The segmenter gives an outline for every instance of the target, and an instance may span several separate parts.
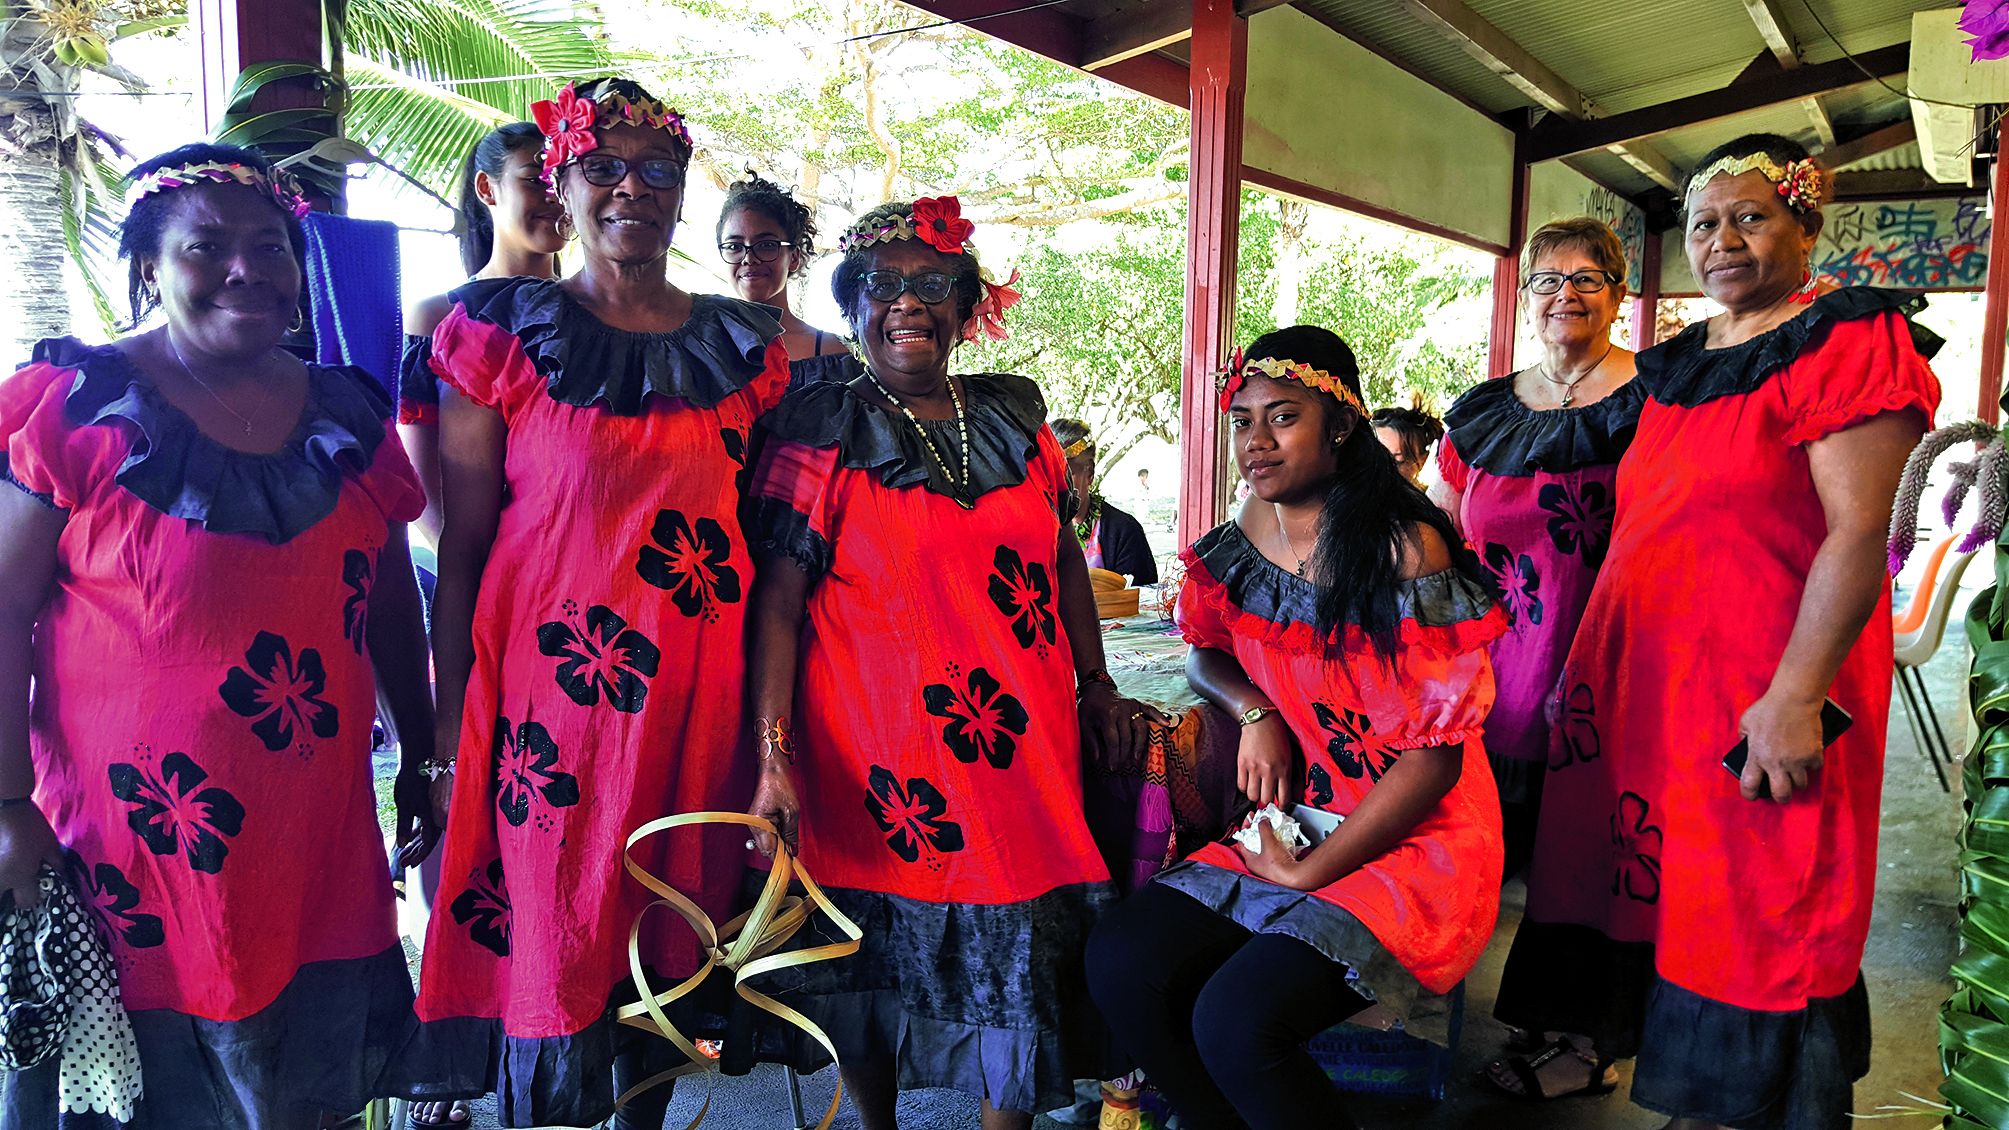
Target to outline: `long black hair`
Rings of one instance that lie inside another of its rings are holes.
[[[1337,470],[1323,503],[1310,577],[1318,587],[1317,626],[1326,634],[1357,623],[1382,655],[1391,655],[1396,647],[1400,617],[1398,598],[1404,554],[1419,547],[1418,525],[1436,530],[1451,551],[1455,566],[1478,579],[1479,565],[1454,531],[1447,516],[1399,471],[1391,454],[1379,443],[1362,414],[1329,394],[1315,389],[1333,432],[1347,429],[1336,449]],[[1361,393],[1358,366],[1352,351],[1338,335],[1322,327],[1299,325],[1264,334],[1245,350],[1245,360],[1283,359],[1307,364],[1339,378],[1357,397]]]
[[[174,190],[152,193],[135,202],[120,225],[118,255],[129,262],[128,293],[133,322],[129,328],[136,328],[159,303],[159,298],[144,283],[141,268],[143,260],[156,259],[161,255],[163,230],[177,195]],[[127,173],[127,181],[135,183],[148,174],[165,168],[210,162],[246,166],[270,177],[272,164],[263,156],[242,147],[197,142],[176,148],[141,162]],[[294,258],[304,277],[305,238],[300,221],[287,212],[286,226]],[[281,208],[275,199],[271,206]]]
[[[1375,410],[1370,419],[1371,428],[1385,428],[1395,431],[1400,440],[1406,457],[1421,460],[1445,432],[1441,420],[1417,407],[1391,406]]]
[[[493,217],[489,206],[476,191],[476,173],[485,173],[493,180],[503,177],[510,154],[526,151],[540,152],[545,138],[535,123],[517,122],[504,125],[486,134],[471,150],[464,162],[459,179],[459,209],[464,221],[459,240],[461,256],[466,273],[471,276],[479,272],[492,258],[495,234]]]

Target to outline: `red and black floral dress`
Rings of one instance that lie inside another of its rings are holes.
[[[632,333],[604,326],[551,281],[509,278],[463,286],[432,339],[432,367],[458,394],[499,413],[507,426],[506,498],[479,592],[451,818],[418,999],[439,1097],[495,1091],[504,1125],[592,1124],[612,1112],[610,1000],[628,977],[628,931],[649,897],[621,868],[624,837],[644,821],[677,812],[743,808],[752,794],[751,758],[741,746],[746,593],[751,567],[738,521],[748,432],[789,379],[776,321],[760,306],[698,295],[687,323],[671,333]],[[637,859],[723,922],[744,864],[743,834],[710,828],[645,844]],[[691,931],[673,916],[653,916],[641,937],[642,959],[666,979],[692,974],[701,959]]]
[[[35,800],[70,856],[73,879],[105,929],[139,1045],[145,1090],[132,1127],[311,1125],[316,1110],[352,1111],[395,1088],[389,1061],[411,1033],[411,986],[395,928],[389,869],[377,816],[370,753],[376,694],[365,631],[380,556],[394,525],[417,517],[423,497],[390,424],[391,405],[374,379],[358,370],[311,367],[302,418],[283,447],[271,455],[234,452],[200,432],[119,350],[62,339],[41,343],[31,364],[0,382],[0,478],[64,515],[55,588],[36,625],[30,739],[37,777]],[[110,1117],[65,1108],[54,1061],[9,1077],[0,1119],[11,1130],[114,1127]]]
[[[812,576],[796,693],[802,863],[865,932],[864,950],[852,958],[811,966],[794,985],[801,1008],[831,1033],[846,1060],[895,1057],[902,1088],[949,1087],[986,1097],[1001,1110],[1045,1110],[1071,1102],[1072,1079],[1099,1075],[1105,1046],[1086,989],[1081,954],[1094,917],[1115,895],[1086,823],[1072,651],[1058,614],[1059,500],[1067,490],[1065,463],[1035,384],[1019,375],[966,375],[969,488],[951,484],[908,419],[885,405],[861,382],[815,384],[790,395],[771,417],[755,483],[755,536],[767,553],[792,560]],[[935,447],[954,461],[962,446],[954,420],[922,421]]]
[[[1357,992],[1398,1012],[1411,1035],[1448,1043],[1448,994],[1478,959],[1495,925],[1502,860],[1499,806],[1481,735],[1495,691],[1486,647],[1506,629],[1505,615],[1477,580],[1451,568],[1402,583],[1399,640],[1391,659],[1378,656],[1359,626],[1326,636],[1316,629],[1316,586],[1265,559],[1233,519],[1206,534],[1180,556],[1187,569],[1177,603],[1176,620],[1188,643],[1229,653],[1276,707],[1305,757],[1304,805],[1347,816],[1406,751],[1435,745],[1461,749],[1463,768],[1458,782],[1398,846],[1330,885],[1307,893],[1251,876],[1235,848],[1212,843],[1156,878],[1253,931],[1290,935],[1349,968]]]
[[[1867,1070],[1869,1010],[1859,971],[1871,913],[1884,748],[1893,659],[1887,587],[1828,693],[1854,718],[1806,790],[1784,804],[1745,801],[1722,759],[1738,740],[1739,716],[1766,692],[1797,619],[1810,567],[1828,530],[1805,446],[1890,411],[1930,418],[1940,394],[1927,362],[1939,340],[1906,318],[1924,303],[1905,292],[1849,287],[1819,297],[1799,316],[1738,346],[1708,350],[1704,323],[1639,356],[1639,381],[1651,395],[1620,471],[1614,540],[1558,687],[1559,735],[1547,783],[1525,916],[1510,957],[1497,1014],[1510,1024],[1591,1034],[1604,1054],[1639,1054],[1633,1100],[1660,1112],[1741,1127],[1827,1128],[1846,1124],[1851,1081]]]

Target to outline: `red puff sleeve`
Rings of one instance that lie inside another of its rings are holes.
[[[389,522],[408,523],[417,519],[424,510],[425,500],[422,488],[398,434],[397,420],[386,421],[384,438],[377,448],[370,467],[361,477],[360,486]]]
[[[1227,603],[1225,593],[1218,591],[1221,586],[1200,564],[1190,548],[1181,552],[1181,562],[1186,567],[1175,604],[1174,621],[1184,639],[1191,645],[1227,651],[1233,648],[1233,634],[1222,612]]]
[[[1028,462],[1028,477],[1054,504],[1057,517],[1066,511],[1066,503],[1070,488],[1065,454],[1050,426],[1043,423],[1035,437],[1035,450]]]
[[[1439,444],[1436,459],[1440,476],[1445,483],[1461,494],[1466,491],[1469,480],[1470,468],[1456,452],[1451,436],[1447,433],[1442,438]]]
[[[758,417],[775,407],[788,390],[791,373],[789,359],[781,337],[777,335],[767,346],[763,359],[763,368],[746,386],[752,396],[754,416]]]
[[[828,571],[838,534],[838,512],[832,496],[832,483],[837,471],[837,448],[820,448],[771,437],[761,451],[752,486],[752,505],[746,533],[757,552],[792,559],[814,579]]]
[[[1883,312],[1872,317],[1836,322],[1821,345],[1802,354],[1779,375],[1788,419],[1786,441],[1793,445],[1806,444],[1865,422],[1879,414],[1910,409],[1922,411],[1928,428],[1941,396],[1939,382],[1915,346],[1906,319],[1897,312]]]
[[[0,480],[24,491],[46,506],[67,511],[74,509],[89,490],[87,480],[90,455],[64,416],[64,399],[76,381],[76,371],[36,363],[0,380]]]
[[[542,380],[515,335],[496,325],[470,318],[462,305],[455,304],[433,333],[430,363],[436,375],[472,402],[501,412],[507,421],[530,393],[542,388]]]

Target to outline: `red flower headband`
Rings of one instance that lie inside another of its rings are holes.
[[[1343,405],[1365,417],[1366,411],[1360,397],[1342,379],[1303,362],[1279,358],[1265,358],[1245,362],[1243,352],[1238,347],[1220,381],[1219,409],[1224,413],[1229,411],[1233,399],[1253,373],[1279,380],[1289,380],[1332,395]]]
[[[616,92],[608,92],[600,101],[579,96],[573,84],[566,85],[555,100],[542,100],[531,104],[532,118],[545,136],[542,175],[548,186],[559,167],[599,147],[597,130],[623,124],[641,125],[666,130],[688,150],[694,147],[683,117],[670,106],[655,100],[632,101]]]
[[[959,198],[948,196],[915,199],[906,213],[855,223],[838,237],[839,250],[848,253],[895,240],[920,239],[944,254],[968,253],[975,258],[975,248],[969,241],[975,224],[961,215]],[[1001,284],[981,265],[978,272],[983,294],[961,332],[962,341],[975,341],[981,336],[1003,342],[1009,335],[1002,315],[1023,297],[1015,287],[1020,277],[1016,270]]]

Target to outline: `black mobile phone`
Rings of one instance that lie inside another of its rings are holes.
[[[1829,697],[1824,702],[1821,714],[1823,748],[1830,745],[1853,724],[1852,716]],[[1741,779],[1748,760],[1748,739],[1741,739],[1724,758],[1722,764],[1734,777]],[[1769,796],[1768,779],[1760,779],[1759,794],[1761,798]]]

